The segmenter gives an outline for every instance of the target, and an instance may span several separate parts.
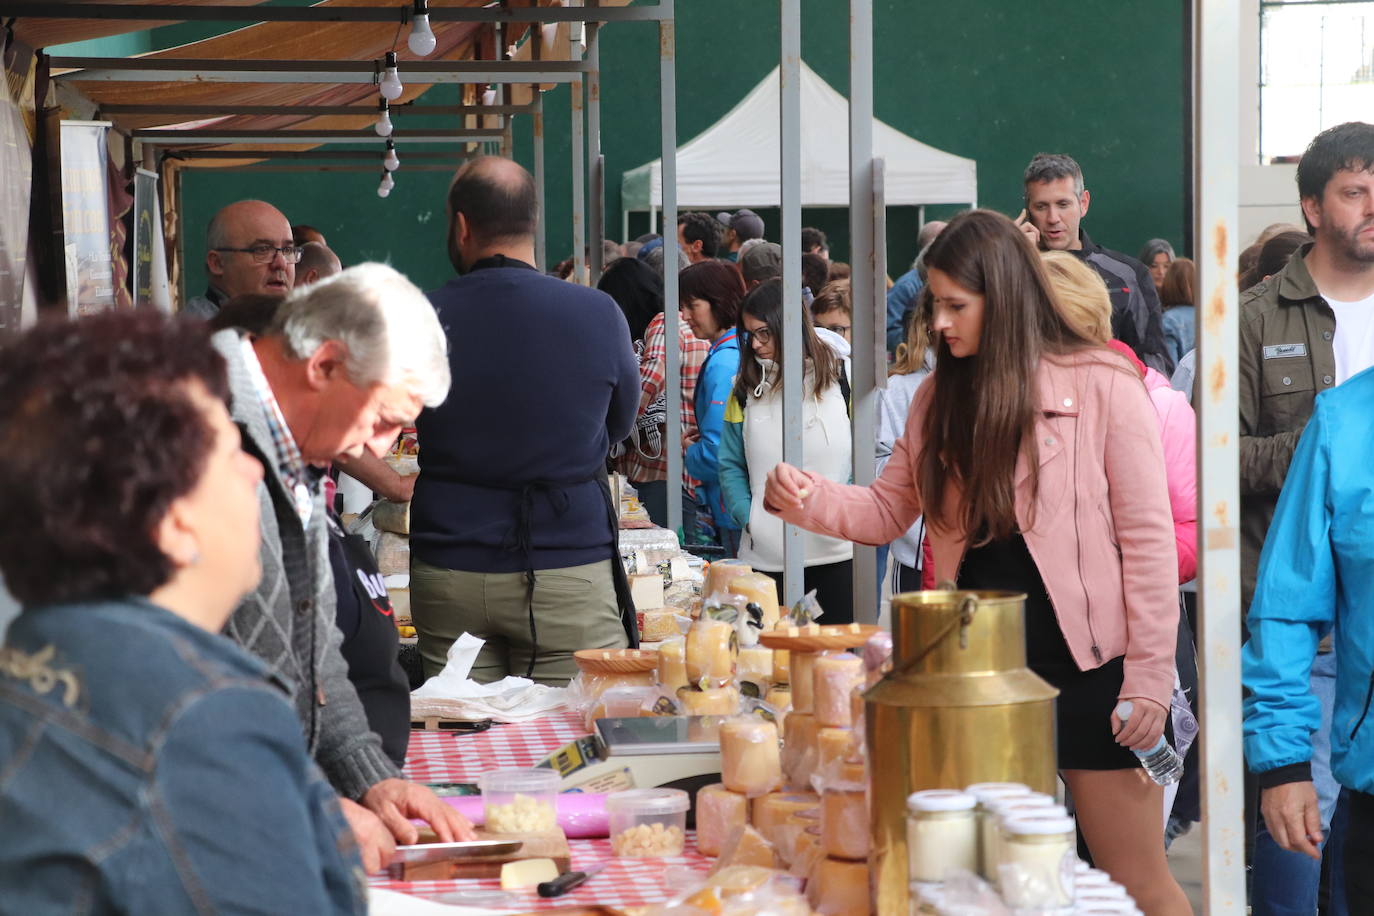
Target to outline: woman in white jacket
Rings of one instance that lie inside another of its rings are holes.
[[[781,585],[783,565],[783,522],[762,507],[763,493],[767,472],[781,460],[783,435],[781,339],[784,307],[781,280],[771,280],[754,289],[740,304],[740,337],[749,344],[726,409],[719,461],[722,502],[743,530],[739,558],[772,577]],[[852,466],[847,363],[850,347],[838,334],[814,328],[808,309],[797,303],[803,317],[802,337],[805,364],[803,388],[803,467],[841,483],[850,482]],[[852,543],[804,531],[805,559],[804,590],[816,590],[827,624],[852,622]]]

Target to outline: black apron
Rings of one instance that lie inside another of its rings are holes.
[[[374,556],[367,541],[359,536],[346,533],[331,510],[329,514],[330,556],[337,598],[336,623],[343,636],[341,650],[349,670],[349,677],[363,706],[370,728],[381,738],[384,751],[398,766],[403,765],[407,753],[411,722],[409,682],[398,662],[399,639],[392,606]]]

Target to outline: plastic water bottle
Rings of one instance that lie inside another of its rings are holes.
[[[1147,750],[1133,750],[1147,773],[1156,784],[1166,786],[1179,782],[1182,777],[1184,765],[1183,760],[1177,752],[1167,741],[1162,733],[1156,744]],[[1116,714],[1124,724],[1129,718],[1133,710],[1133,703],[1128,700],[1120,703],[1116,708]]]

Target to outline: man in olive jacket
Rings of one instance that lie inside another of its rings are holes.
[[[1241,527],[1242,531],[1242,612],[1248,609],[1253,596],[1261,550],[1298,442],[1311,415],[1317,395],[1374,366],[1374,126],[1353,121],[1324,131],[1314,139],[1296,169],[1300,201],[1313,242],[1297,251],[1282,270],[1245,292],[1241,297],[1239,367]],[[1256,836],[1252,897],[1255,914],[1315,911],[1320,864],[1296,852],[1279,850],[1265,830]],[[1330,772],[1330,721],[1335,689],[1335,664],[1328,637],[1320,647],[1311,678],[1313,692],[1323,705],[1325,727],[1313,736],[1313,781],[1317,785],[1323,834],[1330,828],[1340,790]],[[1265,821],[1282,821],[1289,809],[1305,804],[1293,779],[1281,770],[1256,773]]]

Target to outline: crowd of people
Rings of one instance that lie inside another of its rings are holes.
[[[427,822],[442,841],[472,837],[471,825],[424,786],[404,779],[412,679],[400,666],[386,591],[368,547],[340,524],[333,485],[340,472],[411,508],[411,600],[424,677],[439,673],[461,633],[484,640],[471,676],[567,683],[575,650],[638,645],[608,466],[625,474],[658,524],[681,498],[686,543],[709,557],[738,557],[781,582],[784,522],[805,528],[805,580],[832,622],[853,621],[853,544],[880,545],[896,590],[948,585],[1025,593],[1027,665],[1058,689],[1056,753],[1088,853],[1152,915],[1189,911],[1164,850],[1199,817],[1196,749],[1176,798],[1142,775],[1137,752],[1196,731],[1196,476],[1197,268],[1162,238],[1146,241],[1137,258],[1100,246],[1083,230],[1091,199],[1080,165],[1065,154],[1038,154],[1026,167],[1018,216],[977,209],[921,226],[912,268],[886,285],[890,383],[878,394],[877,481],[852,485],[850,273],[818,229],[802,232],[802,302],[784,297],[783,253],[756,212],[681,213],[674,236],[605,244],[599,283],[535,267],[536,189],[529,173],[507,158],[479,157],[459,169],[446,198],[452,280],[427,295],[384,264],[342,265],[321,233],[260,200],[231,203],[213,217],[206,236],[207,289],[172,320],[140,310],[41,323],[4,348],[0,378],[0,515],[0,574],[23,608],[0,649],[0,808],[10,841],[0,845],[0,881],[30,913],[77,900],[115,910],[186,908],[362,912],[363,880]],[[1352,864],[1374,857],[1374,741],[1365,725],[1374,683],[1374,624],[1367,608],[1370,471],[1359,456],[1371,437],[1374,352],[1374,126],[1352,122],[1317,135],[1296,170],[1304,226],[1273,225],[1240,256],[1240,387],[1245,750],[1256,793],[1253,913],[1355,912],[1374,897],[1374,876]],[[802,467],[782,462],[782,368],[803,361]],[[399,476],[381,459],[409,425],[422,443],[419,478]],[[667,399],[667,346],[679,348],[681,401]],[[663,270],[678,270],[679,315],[664,315]],[[787,310],[801,315],[801,351],[782,352]],[[667,481],[669,449],[681,449],[684,479]],[[666,441],[668,410],[681,417],[682,441]],[[63,819],[42,799],[82,799]]]

